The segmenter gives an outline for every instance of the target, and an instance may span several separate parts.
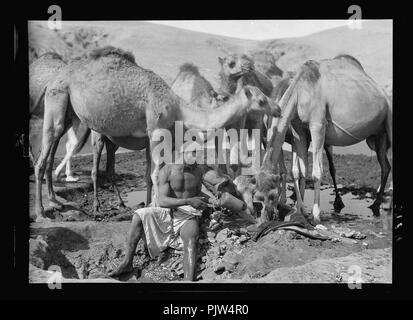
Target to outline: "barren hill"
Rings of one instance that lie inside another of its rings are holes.
[[[113,21],[101,22],[97,21],[83,22],[64,21],[62,30],[55,31],[48,29],[46,21],[33,21],[28,23],[29,33],[29,53],[31,58],[47,51],[54,51],[59,53],[67,60],[83,54],[89,50],[98,46],[110,44],[130,51],[135,55],[137,63],[141,66],[152,70],[171,83],[177,74],[180,65],[187,62],[192,62],[200,68],[200,72],[216,87],[218,80],[217,76],[219,69],[217,58],[229,52],[243,52],[252,53],[265,50],[273,54],[278,58],[277,65],[285,71],[294,70],[308,59],[317,59],[330,58],[341,53],[346,53],[355,56],[362,64],[366,71],[390,94],[392,93],[392,20],[377,20],[373,21],[364,21],[362,30],[351,29],[346,26],[327,30],[302,37],[257,41],[233,38],[187,30],[140,21]],[[337,152],[371,154],[364,142],[352,147],[344,148],[336,148]]]

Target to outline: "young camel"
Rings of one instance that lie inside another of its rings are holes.
[[[42,55],[31,63],[29,67],[29,84],[30,104],[29,115],[43,120],[44,114],[44,97],[48,84],[54,79],[56,75],[66,64],[61,57],[61,56],[54,52],[50,52]],[[73,176],[73,173],[71,169],[71,160],[72,156],[81,150],[87,140],[87,139],[91,131],[79,121],[73,121],[71,126],[68,128],[67,133],[66,154],[64,158],[55,170],[55,175],[59,177],[62,169],[66,166],[66,176],[65,180],[68,182],[73,182],[78,180],[78,178]],[[30,150],[30,156],[33,166],[35,163],[35,157]]]
[[[165,82],[153,72],[138,66],[132,54],[110,46],[94,50],[87,57],[74,61],[62,70],[48,87],[45,96],[45,119],[43,127],[43,135],[42,150],[35,168],[36,178],[36,206],[37,222],[45,219],[42,202],[41,185],[47,161],[52,163],[58,142],[73,118],[79,118],[86,126],[107,137],[117,145],[139,146],[145,144],[146,138],[149,138],[150,151],[159,144],[158,129],[171,129],[176,121],[182,121],[185,127],[203,130],[221,128],[241,118],[250,112],[259,112],[274,116],[280,116],[280,110],[278,106],[270,103],[269,99],[257,88],[247,86],[213,112],[195,109],[176,96]],[[161,159],[151,156],[151,175],[154,191],[153,205],[157,205],[157,180]],[[57,206],[63,206],[56,200],[52,185],[49,191],[49,201]],[[170,148],[167,152],[172,152],[172,146],[165,146]]]
[[[361,65],[355,58],[347,55],[342,55],[335,58],[318,61],[308,61],[302,66],[283,96],[279,104],[282,109],[282,115],[277,125],[272,125],[273,134],[261,167],[261,171],[257,178],[257,188],[265,195],[266,210],[274,212],[278,202],[279,176],[273,174],[270,170],[273,163],[278,163],[282,145],[289,127],[291,126],[294,139],[293,150],[293,169],[298,172],[294,176],[294,183],[297,194],[297,210],[304,214],[304,208],[303,204],[305,185],[305,179],[308,166],[308,130],[313,144],[313,168],[312,177],[314,181],[314,203],[312,211],[313,218],[315,223],[320,223],[320,181],[323,169],[322,152],[324,145],[334,146],[348,146],[359,142],[365,139],[370,148],[375,151],[382,171],[380,188],[372,208],[378,211],[382,198],[391,166],[386,153],[392,150],[392,106],[384,91],[366,74]]]
[[[260,89],[268,98],[273,90],[273,84],[269,78],[255,69],[253,60],[245,54],[240,55],[236,54],[231,54],[223,57],[218,58],[221,68],[219,73],[220,83],[220,94],[230,96],[245,85],[252,85]],[[252,137],[252,129],[259,129],[260,131],[261,144],[266,148],[266,140],[267,132],[263,114],[250,114],[233,125],[232,128],[244,128],[248,129],[248,134],[250,141]],[[234,178],[240,175],[240,166],[236,165],[232,165],[232,175]],[[235,156],[239,149],[243,150],[240,145],[238,148],[233,148],[231,151],[231,158]],[[239,155],[243,158],[247,155]]]

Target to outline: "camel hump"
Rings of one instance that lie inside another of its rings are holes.
[[[319,62],[318,62],[314,60],[307,60],[303,65],[299,73],[300,78],[313,84],[315,84],[319,79],[321,75],[320,73],[319,66],[320,66]]]
[[[333,58],[334,59],[345,59],[356,66],[357,67],[364,71],[364,70],[361,64],[356,58],[351,55],[347,54],[340,54]]]
[[[97,48],[93,50],[89,53],[89,57],[93,59],[98,59],[102,57],[105,57],[113,55],[127,60],[134,64],[136,64],[134,55],[129,51],[128,51],[118,48],[111,46],[106,46],[98,48]]]
[[[179,67],[179,71],[183,73],[185,72],[187,73],[191,73],[195,75],[196,76],[200,76],[199,68],[193,64],[191,63],[185,63]]]

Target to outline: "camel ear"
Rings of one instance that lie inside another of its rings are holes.
[[[252,94],[249,88],[244,88],[245,94],[246,95],[248,99],[252,97]]]
[[[223,64],[224,60],[222,57],[218,57],[218,60],[221,65]]]

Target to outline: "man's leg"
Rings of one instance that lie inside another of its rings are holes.
[[[144,232],[142,222],[139,216],[139,214],[135,213],[132,219],[132,223],[130,228],[126,246],[126,254],[124,259],[118,267],[118,268],[110,273],[109,274],[110,277],[116,277],[124,273],[129,272],[133,270],[133,258],[138,243]]]
[[[184,247],[183,267],[184,269],[184,280],[189,281],[194,281],[195,270],[196,262],[197,248],[197,244],[199,232],[198,223],[196,219],[187,220],[180,230],[180,235],[183,241]]]

